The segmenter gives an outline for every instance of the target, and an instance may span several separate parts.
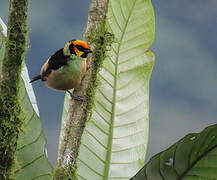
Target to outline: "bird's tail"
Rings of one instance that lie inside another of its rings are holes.
[[[33,78],[29,83],[31,83],[40,79],[41,79],[41,75],[39,74]]]

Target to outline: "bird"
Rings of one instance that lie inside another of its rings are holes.
[[[30,83],[40,80],[45,83],[46,86],[54,90],[61,91],[67,91],[73,99],[80,101],[84,101],[84,99],[80,96],[74,94],[69,91],[71,89],[75,89],[80,87],[81,81],[83,77],[87,70],[87,59],[88,54],[93,52],[85,41],[73,39],[67,42],[64,47],[58,50],[52,55],[48,58],[48,59],[43,65],[39,74],[33,77]]]

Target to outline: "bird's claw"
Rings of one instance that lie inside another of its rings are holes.
[[[85,101],[83,97],[82,96],[78,96],[78,95],[73,94],[72,93],[71,98],[75,100],[84,102]]]
[[[79,101],[85,102],[83,101],[85,101],[83,97],[81,96],[76,95],[74,94],[69,91],[67,91],[70,95],[72,99]]]

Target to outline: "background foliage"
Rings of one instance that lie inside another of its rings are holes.
[[[187,135],[176,143],[166,150],[152,157],[150,161],[139,171],[135,177],[130,180],[164,180],[164,179],[171,180],[206,180],[210,179],[215,180],[217,179],[217,163],[216,165],[217,159],[217,124],[207,127],[200,133],[192,133]]]
[[[212,0],[198,0],[196,6],[194,1],[181,1],[167,0],[168,4],[162,1],[154,0],[152,2],[155,10],[156,18],[156,40],[152,48],[156,55],[156,61],[154,71],[151,78],[150,131],[150,143],[148,149],[148,157],[157,153],[170,145],[189,132],[199,131],[208,125],[214,123],[217,116],[216,108],[217,90],[216,78],[217,72],[217,65],[216,58],[217,54],[215,37],[217,28],[216,21],[217,14],[216,10],[217,2]],[[64,42],[73,38],[81,38],[86,21],[88,8],[90,1],[73,1],[73,8],[71,1],[63,3],[57,0],[37,1],[31,1],[29,21],[31,27],[32,27],[30,35],[31,46],[27,55],[27,64],[31,77],[38,72],[42,63],[57,49],[63,46]],[[52,91],[47,88],[41,83],[34,84],[34,86],[39,105],[44,128],[48,139],[48,157],[54,163],[56,159],[57,145],[64,94]],[[8,8],[8,1],[2,1],[0,8],[0,15],[6,23],[7,22]],[[38,14],[38,9],[42,10]],[[52,8],[49,7],[52,3]]]
[[[39,114],[37,104],[33,90],[31,84],[29,84],[30,79],[29,78],[28,71],[25,65],[24,66],[21,74],[22,80],[19,85],[21,89],[20,92],[21,103],[23,110],[25,113],[24,128],[26,129],[21,132],[17,145],[16,158],[15,174],[16,180],[33,179],[41,178],[42,179],[47,179],[51,177],[52,167],[48,161],[45,148],[46,142],[44,134],[42,128],[41,119],[40,121]],[[1,32],[0,33],[0,70],[2,65],[2,61],[5,51],[5,47],[6,33],[1,33],[7,31],[7,28],[0,19],[1,22],[0,27]],[[1,70],[0,73],[1,76]]]

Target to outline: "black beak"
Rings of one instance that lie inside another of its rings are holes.
[[[88,49],[84,49],[83,52],[84,52],[81,56],[82,58],[86,58],[90,52],[91,54],[92,52],[92,50]]]
[[[86,49],[85,52],[86,54],[91,53],[92,53],[92,50],[88,49]]]

